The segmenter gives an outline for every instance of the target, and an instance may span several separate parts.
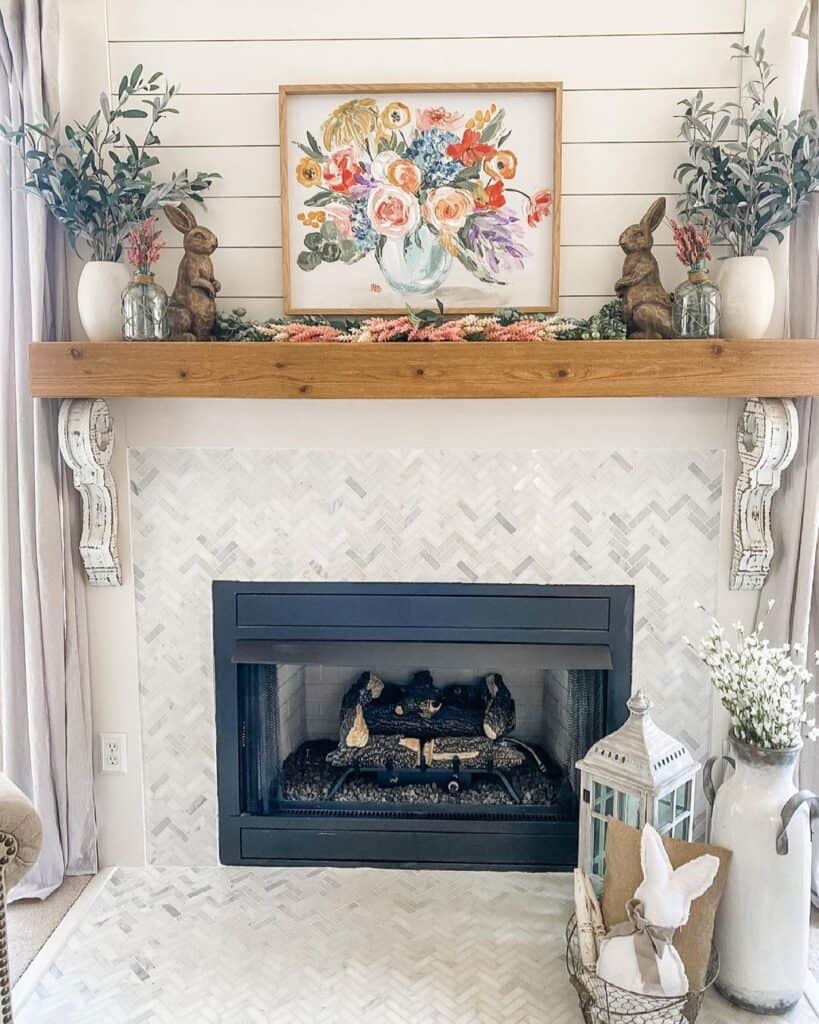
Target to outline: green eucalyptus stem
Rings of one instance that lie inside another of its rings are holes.
[[[113,97],[101,93],[98,109],[84,122],[75,121],[60,128],[59,117],[45,111],[42,120],[14,127],[0,124],[0,139],[16,149],[27,175],[23,188],[39,196],[66,231],[69,244],[78,255],[100,260],[119,260],[123,242],[131,226],[149,216],[162,206],[187,201],[203,203],[203,194],[219,175],[213,172],[175,172],[165,181],[154,180],[153,170],[160,162],[152,150],[161,143],[155,128],[162,119],[179,112],[170,104],[178,88],[168,83],[158,71],[146,79],[141,64],[123,76]],[[148,125],[139,144],[126,129],[132,121],[147,121]]]
[[[796,118],[787,121],[777,97],[769,98],[776,76],[765,58],[764,31],[753,47],[733,44],[734,58],[752,63],[755,72],[743,88],[741,100],[716,107],[699,91],[693,98],[682,100],[681,135],[688,144],[689,159],[678,166],[674,174],[684,190],[677,207],[687,219],[707,220],[714,240],[728,244],[735,256],[753,255],[763,247],[770,236],[781,242],[784,230],[795,220],[805,196],[819,189],[819,125],[815,111],[802,110]]]

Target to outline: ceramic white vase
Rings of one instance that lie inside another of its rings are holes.
[[[802,744],[785,750],[767,750],[742,743],[732,736],[734,771],[715,793],[711,826],[711,842],[733,851],[726,887],[717,915],[715,937],[721,965],[715,987],[732,1002],[756,1013],[780,1013],[799,1002],[807,978],[811,874],[811,842],[809,809],[801,802],[787,825],[783,840],[783,810],[798,791],[793,779]],[[704,782],[707,797],[714,793],[709,781],[713,759],[705,765]]]
[[[770,264],[764,256],[730,257],[720,263],[717,281],[722,297],[720,320],[721,337],[741,339],[762,338],[769,327],[775,300],[775,282]]]
[[[83,328],[90,341],[112,341],[122,337],[121,303],[122,292],[129,283],[131,275],[127,267],[122,263],[110,261],[90,261],[85,264],[80,276],[77,294],[78,311]]]

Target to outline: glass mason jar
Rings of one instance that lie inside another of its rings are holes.
[[[167,313],[168,305],[168,296],[164,289],[155,282],[154,274],[146,268],[141,268],[133,274],[132,280],[122,293],[122,336],[124,340],[132,341],[147,340],[166,340],[169,334]]]
[[[673,294],[672,321],[674,336],[680,338],[704,338],[719,337],[720,327],[721,294],[719,288],[710,280],[708,268],[701,262],[692,265],[688,270],[688,280],[680,285]]]

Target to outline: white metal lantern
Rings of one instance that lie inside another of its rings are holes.
[[[579,865],[596,881],[601,882],[604,874],[606,833],[609,820],[616,819],[639,829],[647,821],[661,834],[690,841],[694,811],[695,780],[700,767],[683,744],[658,728],[649,714],[651,703],[639,689],[628,701],[629,718],[622,727],[594,744],[576,766],[580,771]]]

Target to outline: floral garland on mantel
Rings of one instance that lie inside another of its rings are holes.
[[[212,339],[223,341],[240,341],[310,343],[462,342],[529,342],[575,340],[620,340],[626,338],[626,326],[623,320],[621,301],[615,300],[603,306],[599,312],[586,319],[570,318],[538,314],[527,315],[510,308],[488,316],[470,315],[452,318],[427,310],[396,317],[374,317],[363,319],[340,319],[315,316],[270,318],[263,321],[251,321],[243,308],[217,313]]]

